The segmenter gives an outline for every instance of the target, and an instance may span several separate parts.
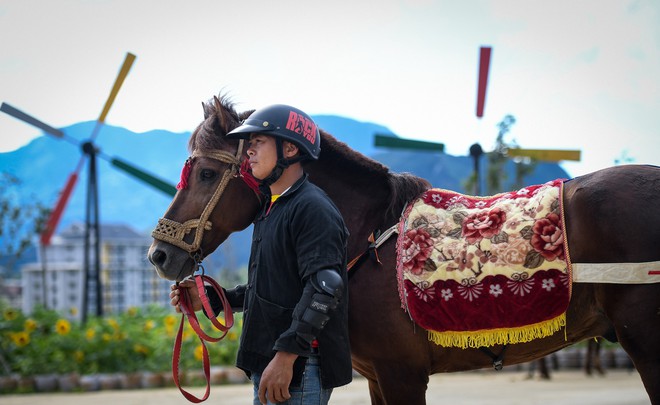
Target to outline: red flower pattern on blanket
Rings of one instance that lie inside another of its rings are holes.
[[[549,214],[544,218],[536,221],[532,229],[534,233],[531,239],[531,243],[535,250],[539,252],[546,260],[564,259],[563,234],[560,223],[560,216],[553,212]]]
[[[496,208],[488,211],[481,211],[471,214],[463,221],[462,228],[462,233],[469,243],[473,244],[478,241],[484,238],[490,238],[499,233],[506,219],[506,213],[499,208]]]
[[[422,273],[426,261],[430,256],[433,249],[433,241],[429,233],[422,228],[408,230],[403,246],[402,255],[402,262],[407,271],[418,275]]]

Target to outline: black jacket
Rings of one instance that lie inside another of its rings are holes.
[[[318,337],[322,388],[331,388],[347,384],[352,380],[352,373],[347,321],[348,301],[348,285],[346,269],[346,251],[348,232],[339,211],[323,191],[308,181],[305,174],[268,209],[268,203],[255,221],[248,273],[248,283],[227,291],[227,297],[232,307],[243,309],[243,329],[237,359],[237,366],[248,373],[262,373],[277,351],[296,353],[299,357],[294,365],[293,386],[300,386],[305,360],[312,352],[298,343],[295,331],[297,323],[306,308],[300,301],[306,286],[309,295],[311,287],[308,283],[311,276],[322,269],[333,269],[341,275],[344,281],[344,291],[342,299]],[[219,302],[211,297],[215,312],[219,311]]]

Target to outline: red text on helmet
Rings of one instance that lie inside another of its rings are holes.
[[[316,139],[317,128],[314,122],[304,116],[293,111],[290,111],[288,121],[286,125],[286,129],[287,129],[301,135],[305,138],[311,143],[314,144]]]

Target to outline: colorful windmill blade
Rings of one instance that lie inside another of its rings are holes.
[[[93,142],[96,138],[102,126],[105,122],[105,120],[110,109],[113,104],[116,97],[136,57],[132,53],[127,53],[123,64],[112,88],[108,98],[92,132],[90,139]]]
[[[480,50],[479,75],[478,78],[478,87],[477,100],[476,115],[478,118],[482,118],[484,113],[487,87],[488,81],[489,68],[492,48],[490,47],[481,47]]]
[[[59,139],[65,140],[77,146],[81,145],[79,141],[67,135],[62,131],[49,125],[26,113],[4,102],[0,106],[0,111],[1,111],[15,118],[40,129],[46,133]]]
[[[43,246],[49,245],[52,236],[61,218],[63,211],[66,206],[78,179],[78,175],[79,169],[71,173],[67,181],[53,210],[50,215],[40,236],[40,240]],[[81,163],[84,162],[84,158],[81,158]],[[83,165],[79,163],[78,167],[82,167]]]
[[[175,186],[170,183],[144,171],[127,162],[126,161],[116,157],[110,157],[100,153],[98,156],[109,162],[114,167],[148,184],[156,189],[173,198],[177,191]]]

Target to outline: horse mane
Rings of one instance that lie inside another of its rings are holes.
[[[332,162],[332,169],[344,173],[343,178],[353,182],[358,186],[363,182],[371,187],[380,185],[382,189],[388,190],[388,204],[386,212],[388,216],[399,216],[404,205],[431,187],[430,183],[426,180],[410,173],[394,173],[388,167],[377,161],[364,155],[338,140],[324,130],[320,130],[321,136],[321,150],[319,161]],[[307,162],[306,165],[313,164],[315,162]]]

